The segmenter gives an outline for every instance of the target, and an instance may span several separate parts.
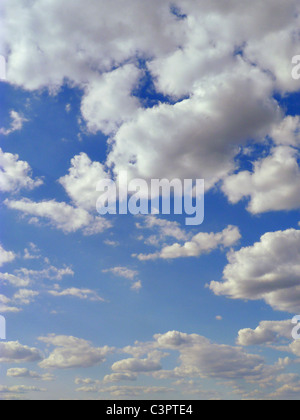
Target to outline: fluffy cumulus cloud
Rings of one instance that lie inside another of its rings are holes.
[[[1,244],[0,245],[0,267],[1,267],[5,264],[14,261],[16,257],[15,253],[11,251],[7,251],[3,248]]]
[[[237,343],[242,346],[265,345],[271,347],[280,351],[284,351],[290,353],[298,358],[300,355],[300,340],[294,340],[292,336],[292,332],[296,325],[290,320],[284,321],[262,321],[255,330],[248,328],[240,330],[238,336]],[[296,327],[298,334],[299,328]]]
[[[220,247],[228,248],[236,244],[241,239],[241,235],[238,228],[233,226],[230,226],[219,233],[200,233],[196,235],[189,241],[182,245],[178,243],[165,247],[158,253],[146,255],[141,254],[135,256],[141,261],[153,260],[158,258],[167,259],[172,259],[188,257],[198,257],[203,254],[207,254]]]
[[[101,131],[107,135],[116,131],[119,126],[124,122],[132,118],[139,108],[139,102],[137,98],[131,95],[131,93],[141,77],[141,72],[132,64],[128,64],[93,80],[88,86],[84,97],[82,103],[81,111],[84,118],[87,122],[88,131],[94,132]]]
[[[234,299],[255,300],[262,299],[274,309],[297,314],[300,310],[299,301],[300,292],[299,283],[300,279],[299,275],[300,271],[299,261],[300,255],[300,230],[290,229],[285,231],[272,232],[264,234],[259,241],[252,246],[243,248],[236,252],[231,252],[228,257],[229,261],[228,265],[224,268],[224,282],[212,282],[210,285],[211,290],[217,295],[224,295]]]
[[[23,188],[31,190],[43,184],[43,181],[40,179],[32,179],[31,174],[31,169],[28,163],[23,161],[19,160],[19,156],[8,153],[3,152],[0,147],[0,191],[7,193],[16,192]]]
[[[264,377],[276,372],[278,368],[275,366],[267,366],[261,356],[250,354],[245,351],[240,347],[217,344],[202,336],[195,334],[188,334],[170,330],[167,334],[156,334],[153,341],[148,343],[136,343],[134,347],[126,347],[123,352],[135,354],[135,358],[122,360],[115,363],[112,367],[113,371],[117,373],[151,374],[153,377],[161,379],[200,378],[214,378],[236,380],[243,379],[250,382],[255,378],[259,380]],[[159,359],[168,356],[160,351],[163,350],[179,352],[179,365],[169,371],[163,370]],[[148,355],[147,359],[140,358],[144,353]]]
[[[107,347],[99,348],[95,348],[87,341],[75,337],[48,335],[50,336],[38,338],[40,341],[50,346],[55,346],[54,350],[50,353],[49,357],[40,362],[39,367],[46,369],[60,369],[83,368],[93,367],[102,363],[105,361],[107,355],[111,353],[114,349]]]
[[[104,383],[112,383],[126,381],[136,381],[137,379],[137,374],[133,373],[128,373],[128,372],[126,373],[116,373],[108,375],[105,376],[103,380]]]
[[[136,119],[123,124],[114,137],[115,142],[113,149],[108,158],[108,164],[114,164],[117,172],[127,169],[132,177],[153,178],[205,178],[207,188],[212,186],[234,168],[233,159],[237,151],[237,145],[246,143],[249,139],[264,137],[278,117],[278,108],[274,101],[268,98],[270,87],[265,75],[261,75],[256,69],[249,69],[244,63],[240,63],[236,74],[229,73],[224,75],[221,80],[206,80],[205,87],[199,87],[191,97],[173,105],[165,104],[141,112]]]
[[[49,201],[35,202],[28,199],[16,200],[9,200],[5,200],[5,204],[8,208],[19,211],[25,215],[48,220],[52,226],[66,233],[73,233],[79,230],[82,230],[84,234],[88,236],[100,233],[111,227],[110,222],[100,217],[95,217],[85,210],[81,208],[76,208],[63,202],[58,202],[54,200]]]
[[[238,146],[252,139],[263,140],[282,120],[282,113],[273,97],[273,91],[291,92],[298,90],[298,83],[291,78],[291,57],[296,54],[297,34],[299,23],[299,3],[295,0],[287,0],[283,6],[281,0],[260,2],[256,0],[246,5],[231,1],[222,4],[217,1],[195,3],[191,0],[163,2],[156,0],[150,2],[115,0],[111,2],[87,0],[83,11],[79,0],[58,1],[38,0],[34,2],[12,0],[6,4],[6,39],[8,54],[8,78],[10,82],[30,90],[47,87],[55,91],[67,80],[84,90],[81,111],[89,130],[94,133],[98,130],[111,136],[111,150],[107,162],[117,172],[126,168],[132,177],[157,178],[206,178],[208,189],[235,168],[234,159]],[[134,96],[147,74],[152,77],[156,90],[168,98],[149,109]],[[178,8],[183,19],[174,13],[174,6]],[[218,35],[222,26],[222,38]]]
[[[148,359],[126,359],[115,363],[112,367],[112,370],[116,372],[123,372],[140,373],[153,372],[161,370],[162,368],[159,362],[154,360]]]
[[[240,330],[238,335],[237,344],[244,346],[249,346],[267,344],[271,344],[276,343],[282,339],[283,337],[289,340],[291,340],[293,326],[290,319],[285,321],[262,321],[259,325],[255,330],[249,329],[250,328]]]
[[[287,116],[284,120],[274,127],[271,133],[271,137],[277,145],[299,147],[300,145],[300,116],[291,117],[293,116]]]
[[[23,345],[18,342],[0,342],[0,363],[20,363],[37,362],[42,360],[42,356],[41,352],[37,349],[28,347]]]
[[[69,174],[61,178],[59,181],[66,191],[76,206],[86,210],[96,210],[96,204],[99,194],[96,190],[97,183],[103,179],[109,178],[108,177],[102,164],[96,162],[92,162],[84,152],[79,155],[74,157],[71,162],[71,167],[69,170]]]
[[[235,204],[244,198],[250,197],[250,202],[247,209],[254,214],[264,213],[269,211],[290,210],[300,208],[300,169],[298,164],[299,156],[299,150],[286,146],[281,146],[274,149],[270,155],[254,163],[253,172],[247,171],[240,172],[237,174],[229,176],[225,181],[223,186],[223,190],[228,197],[231,203]]]

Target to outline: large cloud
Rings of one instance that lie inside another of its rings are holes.
[[[139,113],[137,118],[122,125],[114,137],[114,147],[108,158],[108,163],[114,165],[115,171],[128,170],[132,177],[153,178],[205,178],[207,189],[234,168],[233,159],[237,151],[236,147],[254,138],[259,139],[265,136],[279,116],[277,105],[269,97],[271,90],[271,85],[267,77],[254,68],[249,68],[240,58],[236,58],[236,71],[226,73],[219,79],[212,78],[205,81],[205,86],[199,86],[190,98],[177,103],[175,105],[163,104]]]
[[[107,135],[112,133],[125,121],[132,118],[139,108],[139,100],[131,95],[131,93],[141,77],[141,72],[132,64],[128,64],[101,77],[96,78],[89,84],[82,102],[81,112],[87,123],[87,127],[90,132],[94,132],[101,131]]]
[[[224,271],[224,282],[212,282],[210,285],[211,290],[217,295],[224,295],[233,299],[256,300],[263,299],[276,310],[286,311],[293,313],[299,313],[300,309],[300,262],[300,230],[290,229],[290,230],[266,233],[262,236],[260,241],[249,247],[243,248],[239,251],[230,253],[228,257],[229,262]]]
[[[188,334],[176,331],[170,331],[165,334],[158,334],[154,336],[154,341],[147,343],[136,343],[134,347],[126,347],[123,352],[134,354],[138,356],[145,354],[149,355],[147,359],[141,359],[137,357],[121,361],[114,364],[112,368],[115,372],[140,373],[151,373],[155,377],[163,379],[177,378],[190,378],[194,377],[228,379],[236,380],[243,379],[250,382],[254,377],[258,380],[277,370],[276,366],[267,366],[261,356],[250,354],[244,351],[241,347],[237,347],[226,345],[220,345],[212,342],[208,339],[197,334]],[[161,370],[159,360],[166,355],[160,350],[177,351],[180,355],[180,363],[174,370],[168,371]]]
[[[46,337],[41,337],[38,339],[42,342],[55,347],[47,359],[44,360],[39,364],[41,368],[48,369],[59,369],[82,368],[92,367],[100,364],[104,362],[107,355],[111,353],[113,349],[108,347],[98,348],[92,347],[90,343],[82,339],[66,336],[60,336],[50,335]]]
[[[101,130],[106,134],[111,133],[112,148],[108,161],[117,173],[122,169],[129,170],[132,176],[148,178],[178,177],[189,178],[206,178],[208,189],[235,168],[234,159],[238,145],[245,144],[247,140],[264,138],[281,119],[281,114],[273,95],[274,90],[295,91],[300,87],[291,77],[291,57],[296,54],[299,8],[298,0],[288,0],[283,4],[280,0],[256,1],[243,5],[231,0],[225,3],[183,0],[179,2],[128,0],[98,1],[86,0],[84,10],[79,0],[54,1],[40,0],[33,2],[13,0],[6,3],[6,37],[8,56],[8,78],[13,83],[31,90],[46,87],[55,90],[68,80],[83,89],[84,93],[81,109],[89,131]],[[148,108],[133,95],[141,86],[139,81],[145,74],[140,62],[152,75],[157,92],[170,96],[153,108]],[[171,6],[176,6],[186,18],[180,18]]]

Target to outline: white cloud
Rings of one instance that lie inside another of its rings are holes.
[[[228,256],[229,263],[224,270],[224,282],[218,282],[213,281],[210,285],[211,290],[217,295],[224,295],[233,299],[256,300],[263,300],[274,309],[294,313],[299,313],[300,309],[299,303],[300,289],[299,285],[300,277],[300,267],[299,263],[300,257],[300,230],[290,229],[290,230],[266,233],[262,236],[260,241],[251,246],[242,249],[236,252],[231,252]]]
[[[31,178],[32,172],[30,167],[28,163],[23,161],[19,160],[19,156],[8,153],[3,152],[0,147],[0,191],[5,193],[10,192],[16,192],[23,188],[31,190],[43,184],[42,180],[37,178],[35,180]]]
[[[131,95],[132,90],[138,83],[142,73],[132,64],[128,64],[109,73],[104,74],[100,77],[95,78],[89,83],[82,101],[81,111],[83,116],[87,122],[88,130],[95,133],[101,131],[107,135],[115,131],[123,122],[132,118],[139,108],[139,100]]]
[[[261,159],[254,163],[253,172],[245,171],[230,176],[224,181],[223,190],[228,197],[231,203],[235,204],[244,198],[250,197],[250,202],[247,209],[254,214],[264,213],[269,211],[290,210],[300,208],[300,169],[298,164],[299,152],[291,147],[282,146],[274,149],[268,157]]]
[[[39,294],[39,292],[31,290],[25,289],[21,289],[16,293],[15,293],[13,297],[13,301],[21,305],[28,305],[32,303]]]
[[[1,268],[4,264],[9,263],[15,260],[16,256],[14,252],[10,251],[6,251],[2,246],[0,243],[0,266]]]
[[[38,89],[44,86],[60,86],[63,82],[65,77],[79,84],[84,84],[99,73],[124,63],[128,58],[136,55],[137,50],[150,55],[169,50],[170,46],[177,46],[177,32],[171,32],[172,26],[176,23],[174,17],[169,12],[169,5],[156,0],[149,4],[141,3],[136,0],[131,0],[127,3],[117,0],[112,4],[102,0],[96,3],[88,0],[83,12],[80,0],[69,0],[63,5],[58,1],[49,2],[41,0],[34,4],[30,4],[13,0],[6,8],[7,41],[11,50],[8,62],[8,81],[22,85],[28,89]],[[22,19],[22,30],[15,20],[27,12],[27,19]],[[38,50],[44,54],[37,53],[32,41],[33,37],[38,43]],[[33,29],[33,22],[39,22],[39,26]],[[142,34],[137,23],[143,26]],[[117,10],[122,12],[121,20]],[[54,19],[57,25],[52,25]],[[67,9],[69,15],[64,14]],[[32,54],[31,60],[27,57]]]
[[[115,363],[112,367],[112,370],[116,372],[125,372],[142,373],[153,372],[161,370],[162,368],[159,362],[155,360],[147,359],[126,359]]]
[[[27,260],[33,260],[40,259],[41,257],[41,255],[39,255],[40,250],[38,248],[35,244],[31,242],[28,247],[24,249],[24,259]]]
[[[108,177],[102,164],[98,162],[92,162],[84,152],[79,155],[74,157],[71,161],[71,167],[69,170],[69,174],[59,179],[59,181],[77,207],[87,210],[96,210],[96,204],[99,194],[96,190],[97,184],[100,181]]]
[[[66,296],[78,298],[82,300],[88,300],[94,302],[104,302],[105,300],[99,296],[96,292],[88,289],[82,289],[74,288],[75,287],[67,289],[60,291],[49,291],[49,294],[55,297],[66,297]]]
[[[38,380],[47,381],[52,381],[54,380],[54,376],[50,374],[47,373],[42,375],[36,372],[28,370],[29,369],[23,368],[12,368],[7,370],[7,376],[13,378],[25,378]]]
[[[299,19],[297,0],[286,0],[284,8],[280,0],[260,2],[256,0],[244,5],[230,1],[223,5],[216,1],[195,3],[189,0],[174,2],[154,0],[149,3],[135,0],[107,2],[87,0],[83,11],[79,0],[67,0],[63,5],[58,1],[39,0],[31,2],[13,0],[6,3],[6,37],[8,56],[8,78],[10,82],[30,90],[47,87],[55,91],[67,80],[85,91],[81,107],[91,131],[99,129],[107,133],[116,130],[111,140],[112,149],[108,161],[117,171],[130,168],[130,176],[148,178],[206,178],[208,189],[235,168],[234,159],[238,145],[243,145],[250,139],[263,139],[283,118],[273,97],[274,91],[298,91],[299,85],[291,76],[291,57],[297,52]],[[162,104],[148,110],[132,96],[132,90],[139,87],[140,72],[138,58],[142,58],[152,75],[158,92],[177,98],[181,102]],[[171,4],[179,7],[186,19],[178,19],[171,11]],[[118,14],[115,10],[122,10],[122,20]]]
[[[104,245],[105,243],[107,246],[116,247],[117,247],[121,244],[117,241],[111,240],[108,239],[104,241]]]
[[[141,261],[154,260],[159,258],[166,259],[171,259],[191,257],[199,257],[200,255],[207,254],[220,247],[228,248],[236,244],[241,237],[238,227],[230,226],[219,233],[204,233],[202,232],[194,236],[191,241],[186,242],[183,246],[178,243],[164,247],[160,252],[147,255],[139,254],[141,255],[134,255]]]
[[[18,287],[16,288],[23,287],[27,287],[30,283],[30,279],[28,278],[23,278],[19,276],[16,276],[12,274],[6,273],[0,273],[0,278],[4,283],[12,285],[14,287]]]
[[[32,270],[25,268],[23,268],[16,270],[16,274],[17,274],[26,278],[30,278],[37,279],[41,278],[46,279],[60,281],[62,280],[64,276],[74,276],[74,272],[71,268],[66,266],[62,268],[58,268],[54,266],[49,265],[49,266],[41,270]]]
[[[102,270],[103,273],[109,273],[114,275],[115,276],[124,278],[129,280],[132,282],[131,289],[132,290],[137,292],[141,290],[142,288],[142,283],[140,280],[136,280],[136,278],[139,274],[139,272],[135,270],[125,267],[114,267],[114,268]]]
[[[46,337],[40,337],[39,340],[44,343],[50,346],[55,346],[55,349],[50,354],[47,359],[45,359],[38,365],[44,369],[60,369],[83,368],[93,367],[104,362],[107,355],[111,353],[114,349],[107,347],[99,348],[95,348],[87,341],[75,337],[63,336],[49,335]]]
[[[299,401],[300,391],[300,384],[298,383],[293,385],[287,384],[286,384],[279,388],[274,392],[269,395],[269,397],[275,400],[289,400],[287,401],[295,400]]]
[[[103,382],[106,383],[115,383],[123,381],[136,381],[137,379],[137,375],[133,373],[113,373],[115,374],[106,375],[104,378]]]
[[[254,330],[250,329],[246,329],[240,330],[238,335],[237,344],[244,346],[251,346],[256,345],[271,344],[276,343],[282,339],[283,337],[291,341],[292,333],[293,326],[290,319],[285,321],[264,321],[260,322],[259,326]]]
[[[0,295],[0,312],[4,314],[5,313],[17,313],[21,311],[21,309],[14,306],[9,306],[12,305],[12,300],[7,297],[3,295]]]
[[[85,209],[75,208],[63,202],[59,203],[54,200],[38,202],[33,202],[27,199],[23,199],[18,201],[10,200],[5,200],[5,205],[9,208],[19,211],[28,216],[35,216],[42,219],[48,219],[52,226],[53,226],[67,234],[82,230],[84,234],[88,236],[98,234],[111,227],[111,224],[103,218],[90,215]]]
[[[19,291],[14,294],[12,298],[9,298],[3,295],[0,295],[0,312],[5,313],[17,313],[21,311],[22,310],[19,306],[29,305],[35,301],[35,299],[39,294],[40,293],[32,290],[24,289],[20,289]]]
[[[151,215],[144,218],[143,223],[137,223],[136,225],[138,229],[149,229],[152,233],[157,230],[159,234],[152,235],[144,242],[149,245],[154,245],[156,246],[163,242],[168,238],[174,238],[179,241],[188,240],[189,236],[180,226],[179,222],[170,221],[165,219],[161,219],[157,217]]]
[[[0,134],[7,136],[16,131],[20,131],[22,129],[25,122],[28,122],[28,120],[22,116],[22,115],[17,112],[13,110],[10,113],[11,118],[12,120],[11,125],[9,129],[1,128],[0,129]]]
[[[220,78],[208,80],[189,98],[173,105],[163,104],[139,113],[135,120],[123,124],[114,137],[113,149],[108,158],[108,164],[114,165],[114,169],[117,174],[122,170],[129,170],[129,177],[147,179],[156,178],[161,179],[165,178],[172,179],[176,178],[187,179],[204,178],[206,182],[206,188],[210,188],[234,168],[233,158],[237,152],[236,147],[240,144],[245,144],[247,140],[263,138],[271,128],[272,124],[279,118],[278,106],[269,98],[270,85],[266,76],[261,74],[257,69],[247,67],[244,63],[239,63],[235,72],[231,71]]]
[[[18,342],[0,342],[0,363],[22,363],[37,362],[42,360],[42,356],[39,350],[35,348],[31,348],[27,346],[22,345]]]
[[[134,280],[139,273],[138,272],[138,271],[130,269],[126,267],[114,267],[114,268],[103,270],[103,273],[111,273],[117,276],[125,278],[130,280]]]

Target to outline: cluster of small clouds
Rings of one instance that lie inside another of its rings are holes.
[[[100,393],[127,398],[147,394],[183,392],[203,393],[197,381],[212,380],[224,382],[234,393],[238,393],[245,399],[250,398],[249,387],[256,385],[256,397],[275,398],[275,394],[282,398],[294,395],[300,384],[300,376],[286,372],[286,368],[299,361],[300,351],[299,342],[291,342],[292,321],[263,321],[255,330],[245,329],[239,332],[236,346],[215,343],[203,336],[196,334],[188,334],[177,331],[170,331],[164,334],[156,334],[150,342],[137,342],[133,345],[120,349],[107,346],[101,347],[94,347],[91,342],[74,337],[52,334],[38,338],[39,342],[45,345],[47,350],[43,351],[23,345],[18,342],[0,342],[1,357],[0,362],[7,364],[36,363],[40,369],[48,371],[92,368],[106,363],[108,358],[124,353],[133,356],[114,362],[111,366],[112,373],[106,375],[101,379],[75,377],[76,392],[83,394],[88,393]],[[47,382],[56,380],[52,372],[41,373],[21,367],[12,367],[7,370],[7,376],[12,379],[38,380]],[[293,357],[279,358],[275,364],[268,366],[262,356],[245,351],[245,346],[268,346],[281,352],[286,352]],[[125,382],[137,382],[141,375],[151,377],[155,380],[173,381],[173,387],[152,386],[148,387],[120,385]],[[172,370],[163,370],[163,360],[175,352],[179,354],[178,362]],[[294,388],[294,394],[289,392],[287,385]]]
[[[65,266],[62,268],[58,268],[50,264],[49,258],[43,258],[38,247],[33,243],[29,243],[28,247],[24,251],[23,260],[31,262],[37,260],[42,261],[43,268],[39,270],[26,268],[19,268],[14,270],[13,274],[0,272],[0,279],[3,285],[9,286],[12,289],[17,288],[18,290],[13,292],[10,298],[0,293],[0,313],[17,313],[22,311],[24,306],[32,305],[38,296],[46,294],[55,298],[67,297],[68,298],[75,298],[92,302],[105,302],[105,299],[99,296],[96,291],[84,288],[71,287],[64,289],[58,284],[53,282],[61,282],[66,276],[73,277],[75,273],[71,267]],[[0,266],[14,261],[18,257],[13,251],[7,251],[0,245]],[[31,290],[34,285],[36,290]]]

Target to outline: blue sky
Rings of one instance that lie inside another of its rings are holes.
[[[5,6],[5,35],[0,51],[7,59],[7,81],[0,82],[0,218],[0,312],[7,320],[7,339],[0,342],[0,397],[4,399],[162,399],[298,399],[300,391],[299,341],[293,341],[291,319],[300,313],[299,260],[300,256],[299,81],[292,80],[292,57],[299,52],[297,1],[288,0],[283,13],[280,1],[253,2],[242,10],[235,1],[224,4],[186,1],[169,3],[114,0],[123,11],[115,15],[113,6],[104,2],[55,1],[37,0],[30,2],[13,0]],[[205,179],[205,221],[201,226],[185,227],[185,216],[99,216],[96,211],[96,184],[104,175],[116,178],[122,170],[147,181],[157,178]],[[275,22],[268,19],[272,6]],[[224,34],[223,38],[217,29],[221,23]]]

